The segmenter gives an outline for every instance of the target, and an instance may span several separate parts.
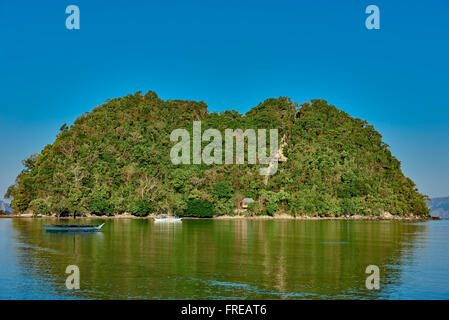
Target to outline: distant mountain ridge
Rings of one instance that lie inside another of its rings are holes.
[[[438,198],[434,198],[427,202],[430,209],[430,215],[436,217],[445,218],[449,218],[449,197],[440,197]]]
[[[2,211],[6,213],[10,213],[12,210],[9,205],[9,204],[0,200],[0,211]]]

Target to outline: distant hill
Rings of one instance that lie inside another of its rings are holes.
[[[9,204],[0,200],[0,211],[2,211],[6,213],[10,213],[12,210],[9,205]]]
[[[429,201],[428,200],[428,205],[431,211],[430,212],[431,216],[433,216],[443,218],[449,218],[449,197],[442,197],[438,198],[434,198]]]

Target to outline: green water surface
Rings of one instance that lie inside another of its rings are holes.
[[[0,299],[243,299],[428,299],[449,299],[448,249],[449,221],[410,222],[378,221],[342,221],[256,220],[184,220],[179,224],[158,224],[150,220],[121,219],[107,220],[102,232],[91,234],[58,234],[45,232],[41,225],[55,223],[55,220],[35,219],[0,219]],[[368,290],[365,285],[367,265],[377,265],[380,269],[380,290]],[[67,265],[78,265],[80,272],[80,290],[68,290],[65,285]],[[105,220],[83,220],[82,223],[101,223]]]

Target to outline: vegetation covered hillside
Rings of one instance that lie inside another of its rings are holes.
[[[31,210],[35,213],[63,215],[75,213],[80,214],[114,215],[128,212],[139,216],[168,211],[187,216],[206,216],[232,214],[243,198],[248,197],[256,200],[244,214],[261,215],[272,215],[276,213],[329,216],[350,215],[378,215],[386,211],[396,215],[428,215],[424,196],[418,193],[414,183],[403,175],[399,161],[391,154],[379,133],[365,121],[353,118],[322,100],[314,100],[299,107],[288,98],[268,99],[243,115],[234,110],[210,114],[204,102],[172,100],[164,101],[151,91],[143,95],[140,93],[110,100],[81,116],[69,127],[63,125],[54,143],[45,147],[39,155],[34,155],[23,161],[25,168],[17,178],[16,184],[8,189],[6,197],[13,197],[12,206],[20,212]],[[277,173],[267,179],[259,173],[260,164],[209,165],[204,164],[174,165],[170,159],[170,151],[175,143],[169,140],[173,129],[185,128],[192,133],[193,121],[201,121],[202,129],[215,128],[223,132],[228,128],[279,129],[279,140],[283,139],[283,154],[288,160],[279,164]]]

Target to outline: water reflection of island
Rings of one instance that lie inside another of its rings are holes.
[[[13,224],[17,240],[26,246],[19,246],[22,267],[32,271],[33,277],[48,277],[50,286],[62,295],[85,298],[114,298],[118,299],[137,298],[160,299],[176,298],[184,299],[233,298],[258,299],[295,299],[386,298],[393,287],[400,284],[400,270],[396,268],[404,258],[413,254],[415,237],[426,232],[426,225],[402,222],[362,221],[321,221],[187,220],[178,225],[158,225],[148,220],[115,220],[107,222],[101,235],[45,234],[41,228],[42,220],[16,219]],[[78,264],[81,274],[81,290],[76,292],[65,289],[65,267],[70,264]],[[365,268],[370,264],[379,265],[381,272],[381,290],[366,290],[365,285]]]

